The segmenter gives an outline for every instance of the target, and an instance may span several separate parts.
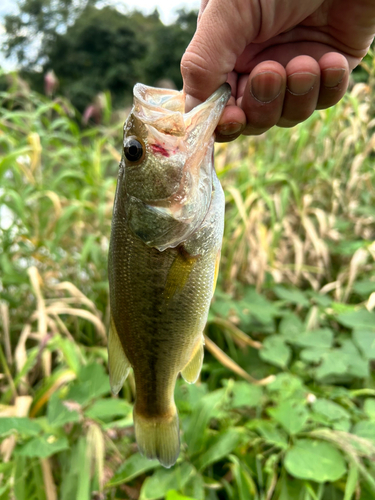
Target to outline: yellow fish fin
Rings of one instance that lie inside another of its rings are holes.
[[[172,299],[174,295],[183,289],[187,282],[191,272],[198,257],[192,257],[180,250],[176,256],[169,270],[164,291],[164,296],[167,303]]]
[[[111,314],[108,338],[108,354],[109,370],[111,391],[115,396],[120,391],[129,373],[131,366],[125,354],[114,323],[113,319]]]
[[[213,294],[214,294],[216,287],[218,277],[220,261],[221,253],[221,248],[218,252],[215,263],[214,277],[213,288]]]
[[[204,341],[203,336],[198,342],[193,352],[192,356],[187,364],[181,372],[182,376],[187,383],[195,383],[197,380],[201,371],[204,355]]]
[[[148,418],[137,412],[137,404],[134,408],[133,415],[136,439],[140,453],[150,459],[157,458],[164,467],[169,468],[177,461],[180,449],[179,424],[176,406],[173,403],[168,414],[161,416]]]

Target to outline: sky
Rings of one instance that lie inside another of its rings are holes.
[[[113,5],[119,8],[119,10],[127,10],[131,11],[136,9],[148,14],[152,13],[157,7],[162,21],[166,24],[173,22],[176,18],[176,11],[183,8],[188,10],[199,9],[200,1],[198,0],[161,0],[157,1],[151,0],[103,0],[101,5]],[[17,0],[0,0],[0,46],[3,40],[4,27],[2,23],[5,15],[13,14],[17,12]],[[12,70],[15,66],[15,62],[13,61],[6,60],[0,49],[0,66],[7,70]]]

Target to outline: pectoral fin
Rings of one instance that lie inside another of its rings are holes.
[[[202,337],[197,344],[192,356],[190,360],[181,372],[182,376],[187,383],[195,383],[199,376],[202,367],[204,355],[204,340],[202,335]]]
[[[181,249],[177,254],[172,264],[168,274],[165,286],[164,293],[165,302],[168,304],[171,299],[179,292],[183,289],[187,282],[189,278],[191,272],[197,260],[197,257],[192,257],[184,253]]]
[[[131,366],[125,354],[114,323],[113,319],[111,315],[108,339],[108,352],[109,370],[111,391],[115,396],[120,391],[129,373]]]

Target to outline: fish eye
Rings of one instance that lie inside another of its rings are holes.
[[[134,164],[138,163],[143,160],[145,153],[145,148],[143,142],[136,137],[130,136],[125,139],[124,144],[124,152],[126,159],[130,162]]]

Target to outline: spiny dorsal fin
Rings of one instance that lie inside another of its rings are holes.
[[[182,376],[187,383],[195,383],[199,376],[202,367],[204,355],[204,341],[203,336],[199,340],[191,358],[188,363],[181,372]]]
[[[108,352],[109,370],[111,391],[115,396],[120,391],[129,373],[131,366],[125,354],[114,323],[113,319],[111,314],[109,333],[108,336]]]

